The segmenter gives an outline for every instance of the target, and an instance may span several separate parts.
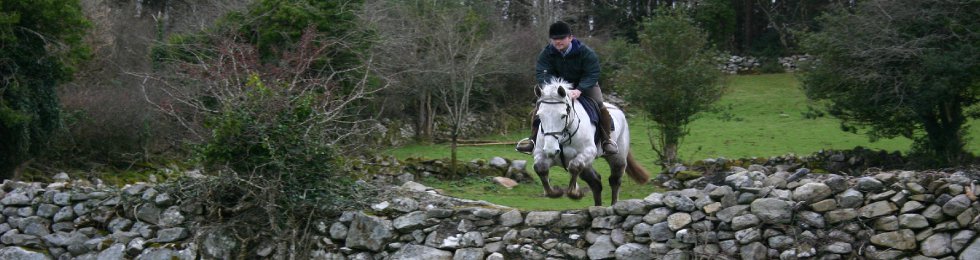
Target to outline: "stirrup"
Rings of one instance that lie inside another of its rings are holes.
[[[532,140],[529,138],[525,138],[519,141],[518,141],[515,147],[515,151],[526,154],[530,155],[533,151],[535,144],[534,140]]]
[[[604,156],[605,155],[613,155],[618,153],[618,145],[614,142],[612,141],[608,140],[603,142],[599,145],[602,147]],[[606,149],[606,146],[609,146],[613,149]]]

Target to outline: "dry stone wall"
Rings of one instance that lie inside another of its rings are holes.
[[[316,224],[314,259],[964,259],[978,259],[980,247],[976,180],[971,173],[891,171],[864,177],[848,177],[829,174],[795,174],[757,165],[752,171],[738,169],[724,178],[723,184],[651,194],[643,199],[625,200],[609,207],[556,211],[524,211],[482,202],[448,198],[410,180],[396,188],[400,194],[364,210],[344,213],[339,219],[325,219]],[[192,202],[178,202],[152,185],[136,184],[116,191],[59,176],[56,182],[48,184],[5,181],[2,185],[2,216],[0,220],[0,259],[231,259],[238,245],[229,233],[196,230],[201,209]],[[285,258],[277,244],[250,249],[250,258]]]

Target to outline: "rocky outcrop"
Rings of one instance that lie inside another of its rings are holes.
[[[795,174],[762,166],[751,166],[752,171],[744,170],[725,176],[723,184],[651,194],[643,199],[624,200],[612,206],[560,211],[524,211],[486,203],[442,197],[411,180],[396,189],[412,196],[396,196],[362,211],[345,212],[340,218],[319,220],[313,238],[320,242],[311,255],[318,259],[677,259],[705,258],[730,259],[974,259],[980,250],[978,217],[980,212],[972,173],[892,171],[862,178],[810,173]],[[0,257],[22,259],[86,258],[91,259],[164,259],[231,258],[240,256],[239,243],[229,232],[197,229],[200,211],[192,201],[175,202],[169,194],[146,184],[133,184],[119,190],[59,178],[59,182],[47,184],[5,181],[2,185],[0,228]],[[274,258],[281,255],[275,245],[246,250],[252,258]]]

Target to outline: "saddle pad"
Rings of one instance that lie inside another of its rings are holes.
[[[592,99],[588,97],[584,96],[580,96],[578,99],[579,102],[588,115],[590,119],[591,124],[597,128],[600,127],[599,120],[599,111],[598,104]],[[601,132],[597,130],[593,139],[598,148],[601,141]],[[611,131],[614,131],[615,129],[614,123],[610,119],[610,125]]]
[[[598,104],[592,99],[588,97],[584,96],[579,96],[578,100],[588,115],[593,126],[599,126],[599,111]],[[615,127],[612,121],[610,119],[610,125],[611,131],[615,131]]]

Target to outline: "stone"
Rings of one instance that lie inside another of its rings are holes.
[[[32,217],[23,218],[18,226],[18,227],[24,234],[28,235],[32,235],[40,237],[47,235],[51,233],[50,227],[51,225],[51,221],[45,218],[40,217],[36,216],[30,216]]]
[[[627,200],[623,200],[619,201],[615,204],[612,207],[615,213],[619,215],[643,215],[647,213],[651,207],[642,200],[638,199],[631,199]]]
[[[557,226],[564,228],[571,228],[586,227],[591,223],[590,219],[586,216],[582,214],[564,213],[560,214],[560,219]]]
[[[873,226],[876,230],[883,231],[894,231],[900,228],[899,218],[889,215],[890,216],[885,216],[874,220]]]
[[[429,189],[429,188],[423,185],[413,181],[408,181],[401,185],[400,187],[405,190],[419,192],[424,192]]]
[[[408,244],[403,247],[393,254],[390,259],[395,260],[412,260],[416,259],[437,260],[453,260],[453,253],[435,248],[418,245]]]
[[[685,196],[673,195],[665,196],[663,200],[665,205],[675,210],[687,212],[691,212],[697,209],[696,205],[693,200]]]
[[[52,220],[55,222],[64,222],[73,220],[75,218],[75,214],[73,208],[70,206],[65,206],[58,210],[55,214]]]
[[[908,213],[914,213],[925,208],[925,206],[921,203],[917,201],[909,201],[905,203],[904,203],[899,212],[899,213],[903,214]]]
[[[766,247],[762,243],[758,242],[751,242],[753,243],[742,246],[739,250],[739,255],[741,259],[748,260],[764,260],[768,259],[768,251]]]
[[[158,260],[175,259],[179,259],[176,252],[172,249],[160,247],[152,247],[145,250],[136,257],[136,259],[145,260]]]
[[[971,201],[965,194],[961,194],[954,197],[942,205],[942,212],[948,216],[957,216],[965,210],[970,207]]]
[[[136,208],[136,216],[137,220],[149,223],[156,225],[159,224],[159,220],[161,213],[161,209],[151,204],[142,204]],[[80,215],[83,214],[78,211],[76,207],[75,212]]]
[[[155,197],[153,201],[156,205],[164,207],[172,205],[175,201],[175,197],[174,199],[169,193],[161,193],[156,196]]]
[[[498,176],[492,178],[492,181],[497,184],[507,189],[511,189],[519,185],[518,182],[510,178]]]
[[[920,214],[927,218],[930,222],[935,223],[940,222],[946,219],[945,215],[942,211],[941,207],[937,205],[928,205],[924,211]]]
[[[751,212],[757,216],[763,223],[772,224],[788,224],[792,219],[792,215],[793,205],[787,201],[769,198],[757,199],[751,203]]]
[[[951,239],[949,233],[937,233],[925,239],[921,244],[920,249],[921,253],[925,256],[932,257],[941,257],[954,252],[950,245]]]
[[[393,227],[397,230],[401,232],[408,232],[423,226],[427,218],[425,212],[419,211],[416,211],[403,215],[397,218],[393,221]]]
[[[427,218],[432,218],[441,219],[450,217],[453,215],[453,211],[448,209],[440,208],[432,208],[425,211],[426,213]]]
[[[78,232],[73,232],[69,233],[63,232],[59,232],[45,236],[42,238],[48,245],[52,245],[60,247],[68,248],[73,254],[78,255],[88,252],[88,248],[84,246],[85,242],[90,238]]]
[[[842,208],[854,208],[858,207],[862,205],[864,200],[864,197],[862,193],[854,189],[848,189],[843,192],[838,194],[836,198],[838,201],[838,206]]]
[[[524,222],[523,218],[519,210],[511,210],[500,215],[500,225],[507,227],[515,226]]]
[[[503,254],[496,252],[495,252],[491,254],[485,259],[488,260],[503,260],[505,259]]]
[[[902,250],[911,250],[916,248],[915,233],[908,229],[901,229],[903,230],[881,233],[871,237],[871,243],[875,245]]]
[[[340,222],[335,222],[330,226],[329,230],[329,234],[332,239],[340,240],[344,240],[347,236],[348,230],[347,226]]]
[[[679,212],[670,215],[667,219],[668,227],[673,231],[679,230],[685,227],[693,221],[690,214],[683,212]]]
[[[797,218],[801,224],[814,228],[824,228],[825,224],[825,220],[823,216],[819,213],[814,212],[810,211],[801,211],[797,213]]]
[[[898,218],[898,222],[901,227],[904,228],[917,229],[927,227],[929,226],[929,222],[924,216],[917,214],[901,214]]]
[[[818,212],[826,212],[828,211],[837,209],[837,201],[834,199],[826,199],[810,204],[810,208],[815,211]]]
[[[23,192],[15,191],[6,194],[1,200],[0,198],[0,204],[7,206],[26,206],[30,205],[31,199],[28,195]]]
[[[6,247],[0,248],[0,259],[30,260],[53,259],[51,257],[35,250],[28,249],[18,246],[8,246]]]
[[[494,156],[496,157],[491,158],[489,162],[489,165],[498,169],[506,169],[509,165],[506,159],[502,158],[498,156]]]
[[[817,202],[829,197],[833,195],[832,191],[830,187],[823,183],[808,183],[796,188],[793,192],[792,197],[794,201],[804,201],[809,204]]]
[[[769,247],[776,249],[785,249],[789,248],[795,244],[796,240],[790,236],[782,235],[777,235],[768,238],[767,240]]]
[[[959,226],[966,227],[974,220],[977,215],[977,209],[972,208],[968,208],[965,210],[956,217],[956,220],[959,225]]]
[[[125,253],[126,245],[116,243],[110,246],[107,249],[103,250],[97,254],[96,259],[125,259],[127,258]]]
[[[976,256],[980,255],[980,239],[974,239],[972,243],[968,246],[961,252],[960,253],[958,257],[959,260],[963,260],[976,259]]]
[[[671,231],[667,222],[665,221],[652,225],[651,227],[649,235],[652,241],[663,242],[668,240],[674,238],[675,233]]]
[[[650,224],[655,224],[661,222],[666,221],[667,217],[672,213],[670,209],[665,207],[661,207],[659,208],[655,208],[651,210],[642,218],[645,223]]]
[[[133,224],[133,221],[126,218],[120,217],[116,217],[111,220],[108,225],[107,228],[110,233],[114,233],[120,231],[128,231]]]
[[[485,251],[481,248],[463,248],[455,251],[452,259],[455,260],[484,259]]]
[[[862,177],[857,180],[856,185],[856,190],[863,192],[876,192],[884,188],[884,184],[880,181],[872,177]]]
[[[735,206],[727,207],[717,212],[716,217],[723,222],[731,222],[732,218],[739,215],[745,214],[749,211],[750,205],[737,205]]]
[[[650,250],[649,246],[641,244],[635,243],[628,243],[618,247],[615,251],[615,259],[643,260],[652,259],[652,254]]]
[[[162,227],[175,227],[184,222],[185,218],[181,212],[179,206],[171,206],[166,209],[160,216],[158,220],[159,221],[158,225]]]
[[[54,216],[54,215],[60,208],[59,206],[52,204],[45,203],[38,206],[36,214],[41,217],[49,218]]]
[[[389,240],[393,239],[394,235],[394,228],[391,221],[368,215],[359,212],[355,216],[353,221],[350,225],[346,241],[346,245],[351,248],[368,250],[376,252],[382,250]]]
[[[735,232],[735,238],[739,243],[743,245],[758,241],[760,240],[762,236],[761,232],[758,228],[752,227],[754,228],[749,228],[741,230]]]
[[[972,230],[961,230],[952,236],[950,246],[954,252],[958,252],[964,248],[976,234],[976,232]]]
[[[158,232],[157,237],[152,239],[148,240],[148,242],[159,243],[166,243],[178,241],[188,237],[189,233],[186,228],[178,227],[173,228],[168,228],[162,229]]]
[[[747,214],[739,216],[733,218],[731,226],[732,230],[741,230],[747,228],[756,226],[760,223],[760,219],[756,216],[752,214]]]
[[[407,213],[415,211],[419,208],[419,203],[414,199],[406,197],[400,197],[392,199],[390,208],[396,211],[403,213]]]
[[[864,218],[874,218],[886,215],[894,214],[898,210],[897,206],[893,203],[889,201],[879,201],[867,205],[859,209],[859,215]]]
[[[616,248],[613,244],[610,236],[606,235],[602,235],[597,238],[595,243],[594,243],[588,248],[587,253],[589,259],[610,259],[615,257]]]
[[[593,218],[591,228],[609,229],[615,229],[621,221],[622,217],[614,215],[612,216],[608,216],[596,218]]]
[[[827,252],[835,254],[847,254],[851,253],[853,249],[851,244],[850,243],[840,242],[834,242],[823,246],[820,251],[823,252]]]
[[[481,232],[477,231],[472,231],[464,233],[460,241],[460,247],[482,247],[486,244],[483,236]]]
[[[533,211],[529,212],[525,218],[525,222],[528,226],[537,227],[541,227],[551,225],[558,222],[560,219],[560,211]]]

